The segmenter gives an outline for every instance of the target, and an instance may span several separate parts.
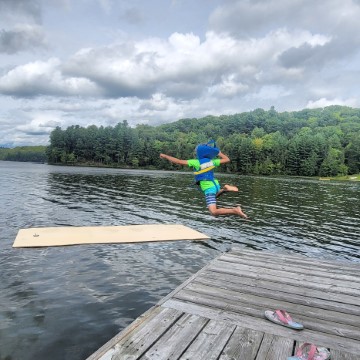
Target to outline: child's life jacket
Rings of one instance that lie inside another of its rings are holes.
[[[219,154],[220,150],[216,146],[215,141],[211,140],[206,144],[201,144],[196,147],[196,154],[198,159],[200,163],[200,169],[194,171],[195,181],[197,183],[204,180],[209,181],[214,181],[214,173],[213,169],[215,168],[214,164],[212,160]],[[209,145],[213,143],[213,146]]]
[[[212,160],[207,158],[201,158],[203,159],[199,159],[200,165],[200,169],[196,171],[194,171],[195,181],[197,183],[200,181],[204,180],[209,181],[213,181],[214,179],[214,172],[213,170],[215,167]]]

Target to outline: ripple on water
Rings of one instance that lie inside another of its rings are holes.
[[[0,223],[2,245],[0,295],[0,357],[48,359],[84,359],[141,314],[220,253],[236,246],[260,250],[281,251],[330,259],[348,260],[360,262],[359,245],[359,184],[343,185],[292,179],[276,179],[220,175],[221,183],[233,183],[241,188],[239,193],[226,194],[218,200],[222,207],[240,203],[253,220],[249,223],[235,217],[214,218],[207,212],[202,194],[189,188],[193,178],[188,173],[182,173],[58,167],[0,162],[0,182],[0,191],[3,207]],[[88,245],[40,249],[11,249],[12,244],[19,228],[34,226],[94,226],[140,224],[146,223],[177,223],[186,225],[210,236],[208,241],[187,241],[141,244]]]

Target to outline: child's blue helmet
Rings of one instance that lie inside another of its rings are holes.
[[[218,156],[219,152],[220,152],[219,148],[216,147],[216,144],[214,140],[210,140],[208,143],[204,144],[199,144],[195,149],[197,158],[200,159],[206,158],[209,159],[213,159]]]

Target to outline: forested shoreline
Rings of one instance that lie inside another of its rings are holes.
[[[182,159],[193,158],[195,145],[214,139],[223,152],[229,155],[231,162],[224,167],[225,171],[233,173],[259,175],[331,176],[360,173],[360,109],[340,106],[331,106],[321,109],[307,109],[295,112],[278,112],[273,108],[267,111],[262,109],[226,116],[209,116],[198,119],[184,119],[171,123],[157,126],[141,125],[131,128],[125,120],[112,127],[107,127],[91,125],[87,127],[71,126],[64,130],[58,127],[52,131],[46,153],[50,164],[64,164],[163,169],[176,169],[174,165],[160,159],[158,155],[162,152]]]
[[[9,161],[32,162],[37,162],[42,163],[47,162],[46,150],[46,146],[20,146],[22,147],[8,148],[0,148],[0,160]]]
[[[125,120],[114,126],[100,126],[92,125],[87,127],[71,126],[64,130],[58,127],[51,132],[49,146],[19,147],[12,149],[0,148],[0,160],[46,162],[50,164],[88,166],[103,166],[125,168],[139,168],[172,170],[179,167],[158,158],[161,152],[183,159],[193,158],[195,145],[214,139],[223,152],[229,155],[231,162],[222,168],[225,172],[252,175],[334,176],[356,174],[360,173],[360,109],[340,106],[332,106],[321,109],[307,109],[295,112],[278,112],[273,108],[267,111],[262,109],[226,116],[209,116],[198,119],[184,119],[171,123],[157,126],[139,125],[132,129]]]

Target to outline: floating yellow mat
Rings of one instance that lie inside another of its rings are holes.
[[[13,247],[42,247],[100,243],[126,243],[149,242],[180,240],[202,240],[209,239],[209,237],[197,231],[182,225],[153,224],[149,225],[108,226],[96,227],[59,227],[37,228],[20,229],[14,242]]]

